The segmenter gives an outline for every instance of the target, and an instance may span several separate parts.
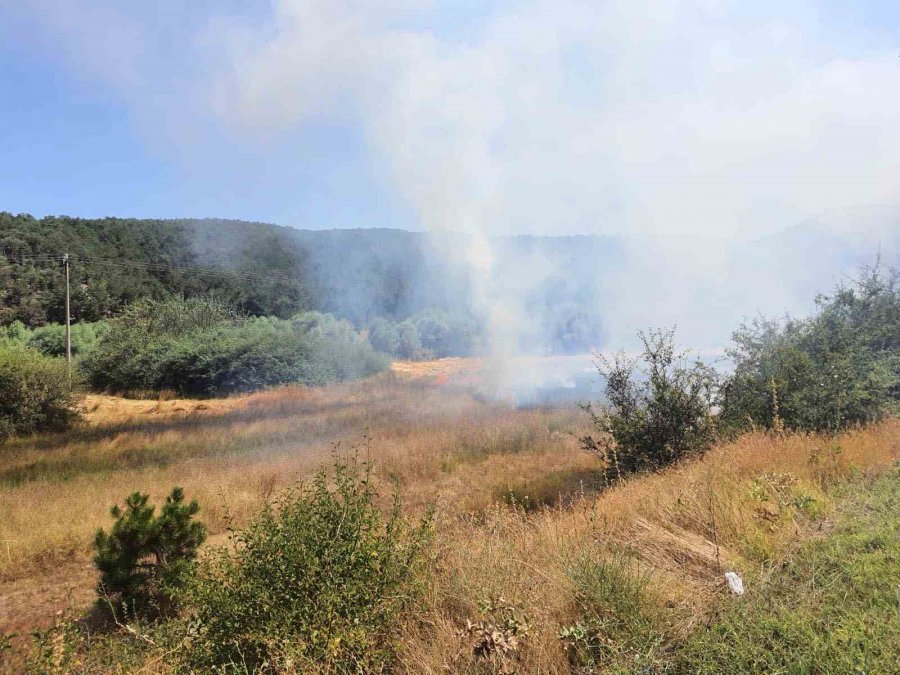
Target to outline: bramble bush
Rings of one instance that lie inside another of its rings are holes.
[[[109,533],[102,529],[97,530],[93,544],[95,552],[94,563],[100,574],[98,593],[136,616],[165,615],[177,608],[184,585],[193,568],[198,548],[206,538],[206,527],[193,519],[200,509],[196,500],[185,504],[183,490],[176,486],[167,498],[160,514],[155,516],[155,507],[148,505],[148,495],[135,492],[126,498],[124,510],[115,504],[110,512],[115,521]]]
[[[0,440],[16,434],[30,434],[39,431],[60,431],[68,428],[80,418],[76,408],[78,398],[68,375],[65,360],[45,356],[33,348],[14,344],[0,345]]]
[[[687,353],[677,353],[674,342],[674,330],[658,330],[639,334],[644,347],[641,359],[629,359],[622,353],[610,360],[601,356],[597,368],[605,380],[606,405],[600,410],[589,404],[584,406],[599,433],[597,437],[589,435],[581,438],[582,448],[601,457],[607,466],[607,480],[615,480],[637,471],[658,469],[690,455],[705,452],[716,438],[716,425],[711,411],[715,403],[719,386],[719,377],[714,369],[698,360],[690,364],[686,359]]]
[[[353,461],[337,460],[332,473],[320,472],[310,484],[286,491],[274,504],[267,506],[245,530],[234,535],[234,546],[214,551],[199,568],[190,596],[199,627],[186,656],[187,667],[199,670],[238,669],[242,672],[280,672],[293,667],[292,672],[381,672],[393,659],[392,626],[413,597],[430,533],[430,518],[413,527],[401,514],[398,499],[386,517],[378,510],[370,466]]]

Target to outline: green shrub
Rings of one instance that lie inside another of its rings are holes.
[[[590,405],[585,406],[599,434],[597,438],[587,435],[580,440],[583,448],[601,457],[607,464],[609,478],[616,479],[633,472],[660,468],[692,454],[702,453],[710,447],[716,436],[715,422],[711,412],[718,392],[718,376],[714,369],[698,361],[687,363],[686,355],[675,352],[674,331],[651,331],[639,334],[644,346],[642,358],[644,366],[639,369],[639,360],[626,358],[622,353],[610,361],[602,357],[597,369],[605,379],[606,408],[598,411]]]
[[[415,326],[423,350],[432,357],[463,356],[472,354],[475,350],[478,332],[473,320],[467,317],[453,314],[437,309],[428,309],[417,314],[411,319]]]
[[[423,351],[421,341],[415,323],[409,320],[406,320],[397,324],[397,331],[398,339],[396,356],[407,359],[418,359],[429,358],[431,355]]]
[[[5,326],[0,326],[0,346],[13,346],[26,344],[31,334],[31,332],[22,321],[17,320]]]
[[[100,574],[98,592],[131,612],[142,615],[153,613],[165,614],[177,607],[180,593],[193,564],[198,548],[206,538],[206,526],[192,519],[199,512],[199,505],[195,500],[185,505],[183,489],[176,487],[168,497],[159,516],[155,516],[153,506],[148,506],[148,495],[135,492],[125,499],[125,510],[116,505],[111,508],[111,515],[116,520],[108,534],[102,529],[97,530],[93,545],[95,550],[94,563]]]
[[[370,343],[358,333],[349,321],[337,319],[331,315],[314,312],[306,312],[291,318],[291,325],[298,334],[307,336],[311,344],[310,360],[311,365],[306,375],[301,378],[310,384],[352,380],[370,375],[389,367],[389,359],[375,351]]]
[[[176,299],[164,301],[144,300],[128,306],[120,316],[110,322],[109,329],[82,363],[82,368],[90,384],[96,389],[109,391],[148,390],[159,389],[160,382],[165,376],[165,356],[181,340],[200,335],[203,331],[238,323],[235,315],[223,305],[213,300],[196,298],[186,300]]]
[[[387,367],[389,361],[378,353],[345,321],[339,321],[328,315],[311,312],[297,315],[291,320],[262,317],[249,319],[238,317],[216,302],[199,299],[140,303],[129,308],[123,316],[111,322],[111,328],[82,364],[89,381],[95,388],[114,391],[171,389],[186,395],[205,396],[249,391],[284,383],[321,384],[366,376]]]
[[[376,672],[390,664],[393,651],[392,629],[399,613],[408,605],[430,531],[428,520],[413,528],[401,516],[397,499],[387,518],[375,506],[376,491],[367,465],[354,462],[337,461],[333,473],[320,472],[310,485],[287,491],[275,504],[265,508],[246,530],[236,535],[233,547],[217,550],[200,566],[192,597],[200,628],[188,655],[189,666],[200,669],[239,667],[251,673],[277,671],[291,661],[296,671]]]
[[[463,315],[453,314],[437,309],[427,309],[401,322],[395,323],[380,317],[372,321],[368,329],[369,342],[379,351],[399,358],[410,359],[424,359],[471,355],[477,351],[480,343],[481,332],[472,318]]]
[[[288,382],[310,382],[314,379],[312,375],[313,345],[305,334],[290,331],[282,320],[263,319],[250,319],[240,326],[222,326],[172,340],[155,357],[155,375],[149,389],[171,389],[190,395],[213,395],[227,393],[252,391],[267,386]]]
[[[77,398],[69,378],[64,360],[45,356],[34,349],[19,345],[0,345],[0,440],[15,434],[28,434],[40,431],[60,431],[69,428],[79,417],[76,410]]]
[[[48,356],[65,356],[65,326],[61,324],[49,324],[32,330],[28,339],[28,344]],[[106,321],[100,321],[91,323],[76,323],[71,326],[71,350],[74,358],[82,357],[91,351],[109,327]]]
[[[378,317],[370,323],[367,333],[368,339],[371,345],[377,350],[385,354],[397,356],[399,349],[399,335],[397,324],[385,318]]]
[[[817,313],[809,319],[777,321],[759,319],[740,328],[734,335],[735,346],[729,353],[735,364],[735,370],[723,392],[723,418],[734,424],[754,424],[774,428],[833,431],[851,424],[868,422],[900,411],[900,288],[896,269],[885,275],[876,267],[868,269],[850,286],[839,286],[832,295],[817,297]]]

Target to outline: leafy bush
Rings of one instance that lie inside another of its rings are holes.
[[[10,344],[0,346],[0,440],[15,434],[28,434],[40,431],[60,431],[69,428],[79,417],[75,407],[77,399],[68,375],[64,360],[45,356],[36,350],[25,346]]]
[[[235,536],[234,546],[216,551],[200,568],[192,596],[200,628],[188,655],[189,665],[198,669],[225,668],[239,665],[248,672],[277,671],[292,661],[295,671],[377,672],[391,661],[393,648],[390,630],[399,612],[407,606],[431,527],[427,520],[413,528],[401,517],[398,499],[386,519],[375,505],[376,491],[367,464],[337,461],[332,476],[321,471],[310,485],[287,491],[274,505],[266,507],[246,530]]]
[[[30,336],[31,332],[22,321],[17,320],[5,326],[0,326],[0,346],[10,346],[26,344]]]
[[[352,324],[345,320],[339,320],[331,315],[315,312],[305,312],[291,318],[291,325],[295,332],[307,336],[311,344],[311,367],[303,380],[312,383],[324,383],[336,381],[345,381],[367,376],[389,367],[389,360],[373,350],[372,345],[356,331]]]
[[[29,329],[20,321],[15,321],[7,326],[0,328],[0,345],[11,346],[31,346],[47,356],[65,356],[65,326],[61,324],[49,324],[33,329]],[[106,331],[109,325],[104,321],[90,323],[86,322],[73,324],[71,328],[71,341],[72,355],[76,358],[83,357],[95,346],[99,339]]]
[[[122,317],[112,321],[110,329],[83,364],[89,380],[95,388],[114,391],[171,389],[187,395],[214,395],[248,391],[283,383],[320,384],[365,376],[384,369],[388,364],[348,323],[323,314],[305,313],[288,320],[264,317],[249,319],[238,317],[217,302],[196,299],[138,303],[130,307]]]
[[[817,298],[817,312],[811,319],[776,321],[761,319],[740,328],[734,335],[735,346],[730,354],[735,363],[735,373],[724,389],[723,412],[725,419],[738,424],[751,423],[773,428],[783,427],[810,430],[835,430],[850,424],[871,421],[900,410],[900,290],[896,269],[885,275],[876,267],[868,269],[850,286],[839,286],[832,295]]]
[[[397,349],[396,356],[408,359],[422,359],[429,358],[431,355],[423,351],[421,342],[416,325],[411,320],[406,320],[397,324]]]
[[[163,359],[179,340],[201,335],[203,331],[238,323],[234,314],[218,302],[206,299],[176,300],[163,301],[145,300],[129,305],[119,317],[111,321],[109,329],[81,365],[89,382],[96,390],[121,391],[159,388],[159,383],[165,376]]]
[[[178,595],[191,569],[199,547],[206,538],[206,526],[193,520],[200,507],[195,500],[185,505],[183,489],[176,487],[168,497],[159,516],[154,515],[154,507],[148,505],[148,496],[135,491],[126,499],[124,511],[117,505],[112,507],[111,514],[115,521],[109,534],[98,528],[94,541],[95,556],[94,563],[101,575],[98,586],[98,591],[134,613],[143,614],[151,612],[164,614],[177,606]]]
[[[377,317],[369,326],[367,333],[368,339],[371,345],[377,350],[383,353],[396,356],[399,354],[399,335],[397,324],[385,318]]]
[[[599,411],[589,405],[585,406],[600,434],[598,438],[586,436],[581,439],[583,448],[600,456],[608,465],[608,477],[615,479],[632,472],[663,467],[686,456],[707,451],[715,437],[715,424],[711,411],[718,392],[718,376],[714,369],[698,361],[687,363],[685,354],[675,353],[674,330],[642,333],[644,367],[639,370],[639,361],[620,354],[611,361],[601,357],[598,369],[606,382],[605,392],[608,405]]]
[[[31,330],[28,339],[28,344],[46,355],[55,356],[65,356],[65,326],[61,324],[50,324]],[[93,348],[109,327],[106,321],[101,321],[90,323],[76,323],[71,326],[71,345],[73,358],[83,357]]]

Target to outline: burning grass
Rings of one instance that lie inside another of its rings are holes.
[[[752,434],[716,448],[704,457],[655,474],[636,477],[600,493],[596,459],[580,450],[577,438],[589,422],[575,407],[519,409],[484,402],[454,384],[384,374],[365,381],[316,389],[288,387],[244,397],[210,402],[90,400],[87,424],[71,433],[16,440],[0,448],[0,630],[27,630],[48,622],[63,600],[50,589],[71,586],[75,607],[83,607],[90,599],[89,543],[95,527],[108,524],[108,507],[136,489],[159,501],[176,483],[198,500],[213,543],[223,540],[226,509],[239,527],[268,499],[327,462],[335,442],[348,446],[368,436],[368,452],[380,480],[396,485],[406,510],[415,515],[435,505],[435,548],[424,601],[402,628],[401,667],[410,672],[564,672],[590,661],[622,668],[663,662],[671,646],[691,634],[723,599],[722,571],[741,572],[752,592],[757,576],[796,544],[827,526],[835,501],[833,486],[883,473],[900,454],[900,421],[893,420],[838,436]],[[147,669],[165,672],[162,659]]]

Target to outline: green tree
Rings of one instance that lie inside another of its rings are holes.
[[[849,424],[866,422],[897,412],[900,407],[900,288],[896,269],[885,273],[876,266],[865,269],[853,283],[839,286],[832,295],[819,295],[815,314],[806,320],[787,319],[783,321],[759,319],[736,330],[730,355],[735,364],[735,369],[724,390],[723,417],[732,423],[812,430],[836,430]]]
[[[126,498],[124,511],[117,504],[112,507],[111,514],[115,521],[109,533],[101,528],[96,532],[93,545],[95,550],[94,563],[100,574],[98,589],[100,593],[131,611],[143,614],[165,614],[179,606],[179,596],[196,557],[198,548],[206,538],[206,527],[192,518],[200,511],[196,499],[185,505],[183,489],[175,487],[167,498],[159,516],[155,516],[155,507],[148,505],[148,495],[135,492]]]

